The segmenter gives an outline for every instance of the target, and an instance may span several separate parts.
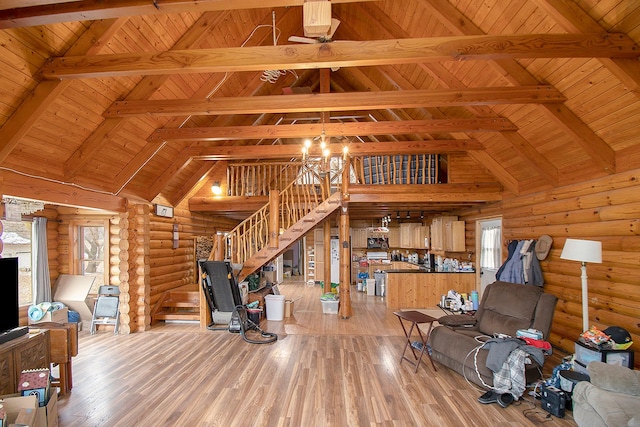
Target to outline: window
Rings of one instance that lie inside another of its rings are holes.
[[[2,220],[3,230],[1,238],[3,243],[2,254],[2,258],[18,257],[19,276],[19,305],[29,305],[33,303],[34,299],[34,286],[32,272],[32,248],[33,230],[31,221],[12,221]]]
[[[91,276],[95,277],[90,293],[97,293],[100,285],[109,284],[107,256],[109,252],[108,245],[105,237],[108,229],[106,221],[88,221],[86,222],[76,222],[73,227],[75,234],[75,241],[74,274],[86,276]]]

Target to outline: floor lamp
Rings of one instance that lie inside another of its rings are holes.
[[[583,331],[587,331],[589,327],[588,298],[588,291],[586,267],[586,262],[595,263],[602,263],[602,243],[598,241],[571,239],[567,238],[560,257],[562,259],[577,261],[581,262],[582,300]]]

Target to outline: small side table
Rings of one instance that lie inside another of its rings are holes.
[[[401,364],[404,359],[415,366],[415,371],[416,373],[423,357],[425,350],[435,372],[437,370],[429,352],[427,350],[427,342],[433,326],[433,322],[438,320],[436,318],[417,311],[400,311],[392,313],[398,317],[406,338],[406,342],[401,357],[400,362]],[[414,329],[416,329],[420,338],[421,348],[418,354],[416,354],[416,350],[412,345],[411,337],[413,333]],[[428,322],[429,326],[425,336],[423,335],[418,325],[423,324]],[[408,346],[411,349],[414,359],[413,361],[405,355]],[[411,326],[408,331],[403,320],[411,323]]]

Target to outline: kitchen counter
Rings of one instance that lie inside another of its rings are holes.
[[[440,301],[442,295],[446,295],[449,290],[453,289],[460,293],[469,293],[476,288],[475,282],[476,278],[475,274],[468,274],[474,272],[430,272],[425,270],[397,269],[386,271],[385,290],[387,308],[394,309],[417,309],[435,308]]]
[[[427,269],[423,267],[419,267],[419,269],[390,269],[385,271],[388,273],[423,273],[446,274],[452,274],[459,273],[464,274],[475,273],[475,270],[455,271],[438,271]]]

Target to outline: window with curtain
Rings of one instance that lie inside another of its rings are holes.
[[[481,258],[482,268],[498,269],[501,264],[500,256],[501,252],[500,248],[501,242],[501,227],[490,227],[482,229],[481,244],[481,248],[482,254]]]
[[[73,223],[74,240],[75,246],[74,251],[75,255],[74,260],[74,274],[86,276],[92,276],[95,278],[90,293],[97,293],[99,287],[109,283],[109,279],[108,257],[109,251],[107,238],[108,222],[104,221],[88,221],[84,222],[78,221]]]

